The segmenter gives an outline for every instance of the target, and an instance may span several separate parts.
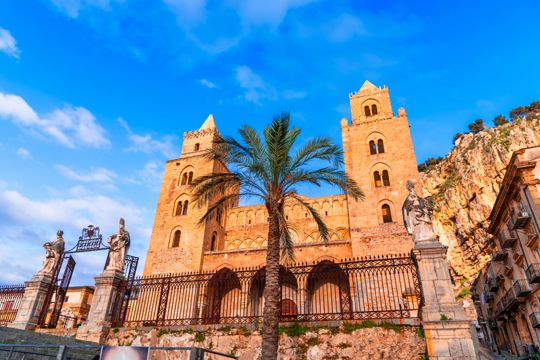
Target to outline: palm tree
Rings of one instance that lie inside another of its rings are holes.
[[[363,199],[364,195],[355,182],[347,177],[341,167],[343,163],[343,151],[327,137],[317,137],[294,150],[295,143],[301,131],[297,128],[289,126],[290,117],[288,113],[282,113],[274,118],[271,124],[264,129],[262,139],[254,129],[246,125],[239,129],[240,142],[231,137],[220,138],[207,153],[207,158],[221,163],[224,171],[201,176],[194,180],[192,184],[193,200],[200,205],[210,203],[208,210],[201,219],[201,223],[214,217],[218,212],[237,203],[239,197],[253,197],[263,201],[268,215],[268,236],[266,258],[266,271],[264,296],[262,358],[268,360],[277,358],[278,344],[278,327],[280,312],[280,285],[279,278],[280,254],[286,260],[294,260],[293,245],[283,207],[287,201],[294,201],[306,208],[316,223],[321,237],[324,241],[328,240],[329,231],[319,214],[306,200],[297,193],[296,187],[301,184],[312,184],[318,186],[324,183],[336,186],[355,199]]]

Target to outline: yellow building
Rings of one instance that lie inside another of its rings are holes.
[[[396,117],[392,109],[388,88],[375,86],[367,80],[358,92],[349,95],[352,120],[341,119],[342,138],[345,157],[345,169],[348,175],[357,182],[366,195],[365,201],[356,202],[345,195],[338,195],[310,198],[305,198],[323,217],[330,230],[331,235],[329,243],[322,243],[314,221],[299,205],[291,204],[285,207],[286,216],[291,226],[297,261],[317,262],[325,259],[337,261],[355,257],[409,253],[414,243],[403,226],[401,207],[407,195],[406,180],[418,181],[418,171],[405,109],[400,108]],[[180,158],[169,160],[166,164],[144,271],[144,275],[187,272],[213,271],[226,268],[264,265],[267,230],[266,213],[262,205],[234,207],[202,225],[197,224],[207,208],[192,206],[189,190],[191,180],[202,175],[223,170],[219,164],[205,159],[204,153],[220,135],[211,114],[199,130],[185,133]]]

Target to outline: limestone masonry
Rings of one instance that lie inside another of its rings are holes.
[[[400,108],[396,117],[391,105],[388,87],[380,88],[366,81],[358,92],[349,95],[352,121],[342,118],[341,124],[346,173],[357,182],[366,195],[366,200],[357,202],[343,194],[306,199],[322,215],[331,232],[330,241],[324,244],[318,233],[316,224],[299,204],[286,205],[286,216],[289,221],[296,246],[297,261],[319,261],[323,259],[338,260],[355,257],[409,253],[413,246],[413,242],[403,225],[401,207],[407,195],[406,183],[409,179],[417,183],[419,176],[405,108]],[[211,114],[198,131],[185,132],[181,156],[177,159],[167,161],[165,169],[144,271],[144,275],[148,275],[194,271],[209,271],[227,267],[258,266],[264,264],[267,230],[266,211],[262,205],[234,207],[199,225],[200,219],[208,208],[193,206],[188,188],[193,179],[209,173],[227,171],[216,162],[204,158],[205,151],[213,146],[214,140],[220,136]]]

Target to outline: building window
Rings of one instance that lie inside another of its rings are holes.
[[[381,210],[382,210],[382,214],[383,222],[386,223],[390,223],[393,221],[392,218],[390,206],[387,204],[383,204]]]
[[[372,115],[376,115],[378,114],[378,110],[376,105],[374,103],[371,107],[371,113]]]
[[[377,148],[375,143],[376,142],[372,140],[369,142],[370,154],[373,155],[377,153]]]
[[[176,230],[174,233],[173,240],[171,246],[172,247],[174,248],[179,247],[180,243],[181,236],[181,232],[180,230]]]
[[[381,177],[379,171],[375,171],[374,174],[375,187],[381,187],[382,185]]]
[[[217,242],[217,233],[215,232],[213,232],[211,240],[210,249],[210,251],[214,251],[216,250]]]
[[[221,208],[218,208],[216,211],[216,221],[220,224],[221,224],[222,218],[222,212]]]
[[[189,184],[191,184],[193,179],[193,172],[189,172],[187,182]]]
[[[377,152],[379,153],[383,153],[385,152],[384,143],[382,139],[379,139],[377,142]]]
[[[182,201],[179,201],[177,204],[176,210],[175,212],[175,216],[179,216],[182,215],[183,209],[183,205]]]
[[[194,145],[194,151],[199,151],[200,147],[200,145],[201,144],[197,143]]]
[[[383,170],[382,173],[382,177],[383,185],[386,186],[390,186],[389,174],[387,170]]]
[[[371,115],[370,107],[369,106],[365,106],[364,109],[365,112],[365,116],[370,117],[368,116],[372,116]]]
[[[188,209],[188,204],[189,204],[188,200],[185,200],[183,206],[182,211],[182,215],[187,215]]]
[[[188,181],[188,174],[186,173],[185,172],[182,176],[181,185],[186,185]]]

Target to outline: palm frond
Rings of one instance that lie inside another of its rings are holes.
[[[322,219],[319,214],[309,203],[304,200],[299,196],[297,194],[291,193],[288,197],[292,198],[307,209],[314,220],[317,224],[319,233],[324,242],[328,242],[329,232],[328,227]]]

